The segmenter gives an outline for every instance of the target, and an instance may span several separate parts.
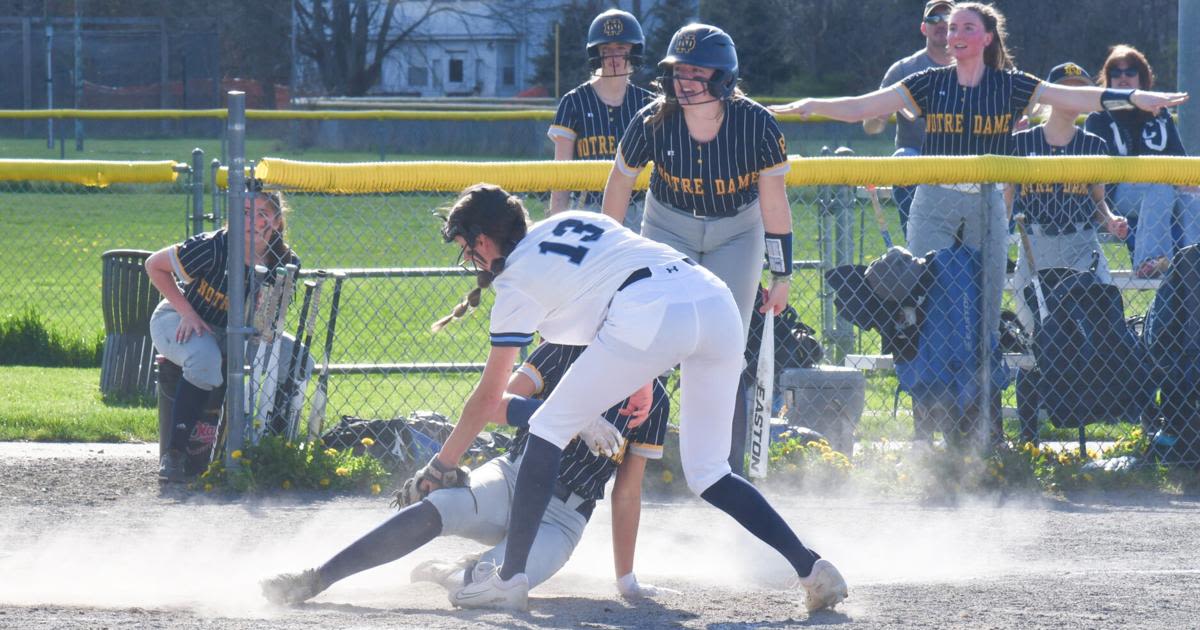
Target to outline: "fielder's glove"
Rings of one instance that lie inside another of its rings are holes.
[[[616,427],[602,417],[597,416],[579,432],[578,436],[594,455],[616,459],[623,455],[625,439]]]
[[[663,587],[657,587],[652,585],[639,583],[634,573],[631,572],[617,579],[617,584],[618,590],[622,596],[628,599],[647,598],[652,598],[660,595],[675,594],[679,594],[680,591]]]
[[[404,482],[400,489],[394,492],[391,506],[400,509],[416,503],[420,501],[433,491],[444,488],[452,488],[465,487],[469,484],[469,471],[464,467],[445,467],[435,456],[428,464],[418,471],[415,475]]]

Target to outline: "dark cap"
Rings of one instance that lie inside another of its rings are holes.
[[[1089,73],[1081,66],[1071,61],[1055,66],[1049,73],[1046,79],[1047,83],[1059,83],[1065,80],[1078,80],[1092,86],[1093,81]]]
[[[923,17],[927,17],[936,9],[943,7],[951,9],[955,8],[955,3],[951,0],[929,0],[925,5],[923,15]]]
[[[896,246],[891,248],[881,257],[870,264],[865,273],[866,283],[879,299],[886,302],[908,303],[915,300],[915,293],[925,269],[924,260],[916,257],[903,247]]]

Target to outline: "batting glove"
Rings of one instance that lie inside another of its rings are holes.
[[[623,597],[631,599],[642,598],[651,598],[668,594],[678,594],[679,591],[663,587],[657,587],[652,585],[639,583],[634,573],[631,572],[617,579],[617,587],[619,592]]]
[[[602,417],[597,416],[579,432],[578,436],[593,454],[603,457],[616,458],[623,453],[625,439],[616,427]]]
[[[417,503],[436,490],[446,488],[466,487],[469,482],[469,471],[463,467],[444,467],[435,456],[430,462],[402,485],[393,495],[392,506],[398,509]]]

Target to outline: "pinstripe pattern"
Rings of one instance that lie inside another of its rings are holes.
[[[895,88],[904,100],[906,109],[925,119],[925,136],[922,147],[922,155],[981,155],[986,154],[1007,155],[1011,154],[1013,125],[1031,103],[1036,102],[1043,84],[1039,78],[1017,70],[997,70],[986,66],[978,86],[960,86],[955,66],[947,66],[918,72],[903,79]]]
[[[557,479],[584,499],[601,499],[604,495],[604,487],[617,468],[617,464],[610,459],[594,455],[576,438],[564,449]],[[655,382],[654,403],[648,419],[636,429],[627,429],[625,425],[628,418],[617,413],[624,401],[605,412],[605,418],[621,430],[629,442],[627,449],[637,454],[651,458],[660,457],[665,437],[669,413],[669,401],[662,386]],[[534,396],[543,400],[555,388],[570,366],[587,347],[542,343],[519,369],[541,386]],[[523,452],[528,436],[527,429],[520,429],[508,457],[514,461]]]
[[[227,269],[228,253],[227,228],[218,230],[195,235],[186,240],[171,251],[170,261],[176,276],[181,280],[184,296],[203,321],[213,326],[226,327],[229,302],[227,294]],[[274,268],[290,263],[299,265],[299,259],[294,257],[272,267],[266,282],[274,282]],[[252,286],[249,267],[247,268],[245,288],[248,296]]]
[[[690,137],[682,111],[654,126],[646,121],[659,105],[652,104],[641,111],[625,132],[618,148],[617,167],[628,174],[637,172],[651,160],[655,164],[650,183],[650,190],[659,201],[699,217],[724,217],[736,215],[738,210],[758,198],[758,179],[760,175],[784,174],[789,168],[786,155],[786,141],[773,116],[755,101],[743,97],[725,101],[725,114],[716,137],[707,143],[698,143]]]
[[[589,82],[581,85],[564,95],[560,101],[552,124],[547,133],[552,140],[558,137],[574,140],[574,160],[611,160],[615,157],[617,144],[622,134],[638,111],[654,100],[652,93],[631,83],[627,85],[623,102],[620,107],[611,107],[604,102]],[[577,193],[571,194],[575,206],[600,206],[602,193],[597,192]]]
[[[1014,203],[1014,209],[1025,214],[1029,224],[1064,226],[1070,223],[1087,223],[1092,221],[1096,210],[1096,205],[1089,192],[1090,185],[1084,184],[1020,184]],[[1014,156],[1107,155],[1108,149],[1104,139],[1079,129],[1066,146],[1053,146],[1046,140],[1044,125],[1013,134]]]

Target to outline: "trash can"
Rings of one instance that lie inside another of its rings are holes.
[[[161,297],[145,272],[145,260],[151,255],[151,251],[117,249],[102,253],[102,307],[105,325],[105,339],[102,356],[100,389],[104,395],[122,398],[138,397],[149,399],[154,395],[154,351],[149,328],[149,320]]]
[[[811,368],[791,368],[783,370],[779,379],[787,410],[788,425],[806,427],[822,434],[829,440],[831,447],[850,456],[853,450],[855,429],[860,420],[865,404],[865,377],[859,369],[838,366],[821,365]]]

